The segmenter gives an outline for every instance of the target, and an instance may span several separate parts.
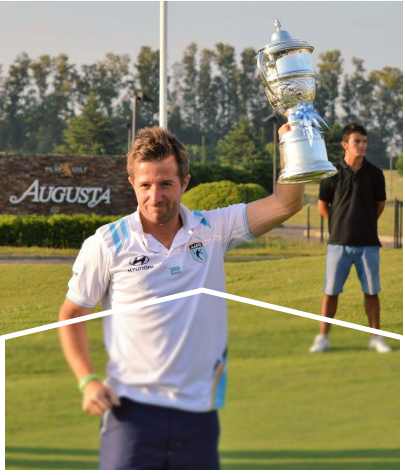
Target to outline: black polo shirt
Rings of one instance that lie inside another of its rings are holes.
[[[353,246],[381,246],[377,232],[377,216],[376,201],[386,201],[385,180],[382,170],[370,163],[364,158],[362,166],[355,174],[343,159],[335,165],[339,173],[329,178],[321,180],[319,195],[320,200],[330,203],[329,216],[329,239],[328,244],[335,244]]]

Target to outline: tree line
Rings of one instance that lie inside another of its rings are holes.
[[[0,150],[17,153],[126,153],[128,128],[131,122],[132,101],[137,91],[146,94],[153,102],[137,103],[137,128],[158,123],[159,94],[159,51],[143,45],[132,65],[129,55],[106,54],[105,58],[92,64],[77,67],[64,53],[54,57],[45,54],[34,60],[25,53],[20,54],[4,74],[0,69]],[[255,62],[256,51],[252,48],[245,48],[237,58],[234,46],[218,42],[213,49],[199,49],[195,42],[186,47],[181,61],[171,67],[169,73],[168,104],[168,128],[187,144],[193,161],[203,163],[214,161],[234,166],[250,167],[252,163],[269,159],[272,149],[269,145],[273,135],[269,124],[264,121],[272,112],[265,95]],[[403,105],[403,71],[397,68],[386,67],[367,73],[362,59],[352,58],[353,73],[344,75],[342,54],[338,49],[320,54],[318,63],[315,67],[317,87],[315,109],[328,123],[331,129],[325,134],[330,158],[337,159],[341,157],[340,138],[341,129],[344,124],[355,121],[362,123],[369,132],[369,150],[367,156],[380,166],[387,168],[390,154],[397,156],[402,149]]]

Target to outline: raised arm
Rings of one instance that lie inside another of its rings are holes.
[[[294,185],[277,185],[274,193],[268,197],[251,203],[247,207],[247,217],[249,229],[256,236],[260,236],[268,232],[288,219],[303,208],[303,199],[304,185],[298,184]]]
[[[259,236],[265,234],[275,227],[287,220],[301,209],[303,205],[304,189],[304,184],[295,184],[293,185],[277,185],[273,194],[266,198],[250,203],[247,207],[247,217],[249,229],[255,236]],[[284,124],[279,130],[280,137],[292,127],[288,124]]]
[[[86,322],[80,322],[75,324],[66,325],[59,328],[59,335],[64,355],[78,382],[80,382],[89,375],[95,373],[90,357],[89,346],[86,327]],[[100,380],[96,379],[92,379],[85,384],[82,390],[83,394],[83,410],[94,416],[100,416],[113,405],[120,405],[119,399],[112,389],[102,384]],[[64,321],[87,315],[91,313],[91,309],[84,308],[79,306],[68,299],[66,299],[62,306],[59,316],[59,321]]]

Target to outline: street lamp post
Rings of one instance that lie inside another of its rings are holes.
[[[130,150],[131,146],[131,124],[129,123],[125,124],[127,125],[127,129],[128,145],[128,151]]]
[[[159,104],[159,123],[160,127],[167,128],[167,1],[160,1],[160,81]]]
[[[137,103],[138,101],[142,103],[145,102],[153,102],[153,100],[143,92],[138,92],[134,95],[133,99],[132,116],[132,144],[135,140],[136,128],[136,115]]]
[[[273,125],[273,174],[272,193],[274,193],[276,185],[277,171],[277,118],[278,120],[277,115],[274,113],[262,120],[263,123],[272,123]]]

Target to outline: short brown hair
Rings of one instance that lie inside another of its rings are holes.
[[[349,140],[350,135],[353,133],[358,133],[362,135],[367,137],[367,132],[365,128],[361,125],[357,123],[352,123],[345,126],[342,132],[342,141],[347,143]]]
[[[134,174],[134,167],[136,162],[143,161],[162,161],[173,155],[178,165],[178,174],[182,183],[189,173],[189,158],[188,153],[185,147],[175,136],[167,130],[161,127],[153,126],[139,130],[137,137],[131,149],[127,155],[127,172],[131,178]]]

